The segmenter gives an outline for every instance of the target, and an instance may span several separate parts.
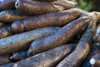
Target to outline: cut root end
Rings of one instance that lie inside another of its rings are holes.
[[[95,63],[95,59],[93,57],[90,61],[90,64],[94,65]]]
[[[18,2],[16,0],[15,5],[15,7],[18,7]]]

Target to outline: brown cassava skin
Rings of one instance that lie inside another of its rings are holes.
[[[79,40],[82,36],[83,34],[86,30],[88,26],[88,23],[85,27],[84,25],[84,29],[83,27],[74,37],[78,39]],[[90,13],[86,11],[79,8],[76,8],[81,12],[83,13],[79,16],[81,17],[86,16],[91,16],[88,14]],[[75,40],[74,38],[73,41]]]
[[[9,60],[9,56],[11,55],[7,55],[3,56],[0,56],[0,65],[2,65],[12,62]]]
[[[98,22],[98,21],[100,18],[100,12],[95,12],[95,11],[90,13],[79,8],[78,8],[82,13],[81,17],[84,16],[89,16],[93,18],[94,18],[98,19],[94,21],[97,22]],[[98,25],[94,36],[94,40],[99,42],[100,43],[98,40],[99,40],[99,36],[98,33],[99,35],[99,30],[98,30],[100,25]],[[80,30],[80,32],[81,32],[81,31]]]
[[[59,1],[66,1],[66,0],[56,0]],[[72,0],[68,0],[67,1],[71,1]]]
[[[99,20],[100,16],[98,12],[94,12],[90,13],[90,16],[93,16],[91,17],[96,19],[94,20],[92,20],[87,30],[82,37],[79,42],[75,50],[67,57],[59,64],[58,63],[57,67],[67,67],[65,66],[70,67],[79,67],[84,60],[87,56],[90,50],[90,46],[89,45],[91,44],[95,31],[96,26],[96,22]]]
[[[100,23],[97,27],[94,38],[94,40],[100,43]]]
[[[57,4],[56,6],[47,2],[43,1],[36,1],[28,0],[30,1],[26,0],[17,0],[15,4],[16,9],[20,12],[25,14],[32,15],[36,15],[41,14],[50,13],[57,12],[65,10],[64,9],[62,6],[58,7],[57,8]]]
[[[93,18],[95,18],[95,22],[98,22],[100,19],[100,12],[97,12],[95,11],[88,14],[88,16],[91,16]]]
[[[57,0],[33,0],[33,1],[46,1],[46,2],[53,2],[53,1],[57,1]],[[68,0],[68,1],[71,1],[71,0]],[[59,2],[60,0],[58,0]],[[62,1],[62,0],[61,1]]]
[[[88,28],[81,38],[80,41],[79,41],[77,46],[75,50],[62,61],[55,67],[80,67],[80,66],[87,56],[89,54],[90,48],[91,43],[95,32],[96,24],[95,19],[93,19],[90,23]]]
[[[57,1],[55,0],[40,0],[38,1],[43,1],[50,2]]]
[[[82,65],[81,67],[92,67],[92,65],[90,63],[90,59],[100,51],[100,44],[96,43],[95,45],[94,43],[92,47],[91,45],[90,51],[86,59]]]
[[[50,2],[57,1],[55,0],[32,0],[35,1],[41,1]]]
[[[6,26],[0,29],[0,39],[13,35],[14,33],[11,28],[10,26]]]
[[[87,30],[88,24],[85,26],[84,25],[84,29],[83,27],[74,37],[73,40],[74,42],[77,38],[77,42],[78,44],[78,40],[82,37],[83,33]],[[81,12],[83,13],[78,17],[89,16],[90,16],[89,12],[86,11],[79,8],[76,8]],[[71,43],[71,40],[70,41]]]
[[[94,20],[97,22],[100,18],[100,12],[98,12],[94,11],[90,13],[86,11],[79,8],[76,8],[83,14],[79,17],[85,16],[89,16],[93,18],[96,18],[98,20]]]
[[[1,65],[0,67],[13,67],[14,63],[8,63],[10,64]]]
[[[0,0],[0,11],[6,10],[9,9],[14,9],[15,8],[15,4],[16,0]]]
[[[79,17],[86,16],[88,15],[89,17],[89,12],[79,8],[77,8],[81,13],[82,11],[82,15]]]
[[[76,40],[77,44],[80,39],[84,33],[87,30],[88,27],[88,24],[83,27],[74,37],[73,41],[75,41]],[[77,39],[77,40],[76,39]]]
[[[95,61],[95,64],[92,65],[92,67],[100,67],[100,52],[98,53],[91,58],[92,59],[96,60]]]
[[[87,24],[91,21],[91,17],[86,16],[84,17],[83,17],[71,22],[63,27],[58,31],[55,33],[51,35],[46,37],[40,38],[34,41],[31,45],[29,51],[28,49],[28,54],[31,55],[32,55],[45,51],[56,47],[62,45],[67,42],[69,42],[67,41],[71,38],[79,31]]]
[[[6,10],[1,12],[0,13],[0,20],[6,22],[10,22],[11,23],[18,20],[22,20],[29,17],[29,16],[24,15],[19,12],[16,10]]]
[[[16,63],[15,63],[13,67],[55,67],[55,64],[59,63],[62,59],[70,53],[72,52],[75,47],[75,43],[74,45],[70,44],[68,44],[66,45],[60,46],[55,48],[42,53],[36,55],[28,58],[24,60],[20,61]]]
[[[25,59],[28,57],[27,51],[23,51],[14,53],[13,54],[10,58],[10,60],[15,61],[17,61]]]
[[[38,29],[35,30],[23,33],[14,35],[0,40],[0,55],[2,55],[12,53],[20,50],[27,49],[29,48],[31,41],[35,40],[36,39],[41,37],[50,35],[54,33],[60,29],[59,27],[48,27],[44,28]]]
[[[84,32],[87,30],[88,24],[86,25],[74,36],[66,43],[78,43]]]
[[[0,28],[4,26],[5,25],[4,22],[0,21]]]
[[[77,7],[78,4],[76,3],[78,2],[74,2],[65,0],[61,0],[59,1],[55,1],[51,3],[55,5],[63,6],[65,10],[66,9],[67,10],[68,9]]]
[[[49,13],[44,15],[40,15],[38,16],[32,17],[22,20],[17,21],[12,24],[12,26],[11,26],[13,31],[16,32],[23,32],[25,30],[32,30],[38,28],[46,27],[55,26],[61,26],[65,25],[69,22],[70,22],[75,19],[80,15],[81,15],[81,12],[78,10],[74,8],[75,9],[66,10],[61,12],[53,13]]]

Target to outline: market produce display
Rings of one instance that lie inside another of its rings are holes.
[[[88,12],[77,7],[78,3],[70,1],[71,0],[0,0],[0,67],[100,67],[100,35],[100,12],[92,11],[93,12]]]

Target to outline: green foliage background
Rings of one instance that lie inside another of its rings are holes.
[[[71,0],[78,3],[78,7],[83,9],[87,11],[100,11],[100,6],[99,8],[100,4],[100,0]]]

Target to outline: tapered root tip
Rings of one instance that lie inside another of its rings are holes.
[[[93,65],[95,64],[95,59],[93,57],[90,61],[90,64]]]
[[[18,5],[20,8],[20,1],[18,0],[15,2],[15,6],[17,9]]]
[[[15,55],[16,56],[12,56],[8,59],[15,61],[19,60],[17,59],[19,58]]]
[[[28,52],[28,56],[32,56],[33,54],[33,52],[31,48],[29,48]]]
[[[13,60],[13,56],[12,56],[8,59]]]
[[[60,11],[66,10],[64,8],[64,7],[57,5],[53,5]]]
[[[19,33],[23,32],[25,29],[24,28],[24,24],[23,26],[22,20],[18,20],[20,21],[14,21],[16,22],[12,23],[11,27],[14,32]]]
[[[15,2],[15,7],[19,6],[18,5],[18,2]]]

